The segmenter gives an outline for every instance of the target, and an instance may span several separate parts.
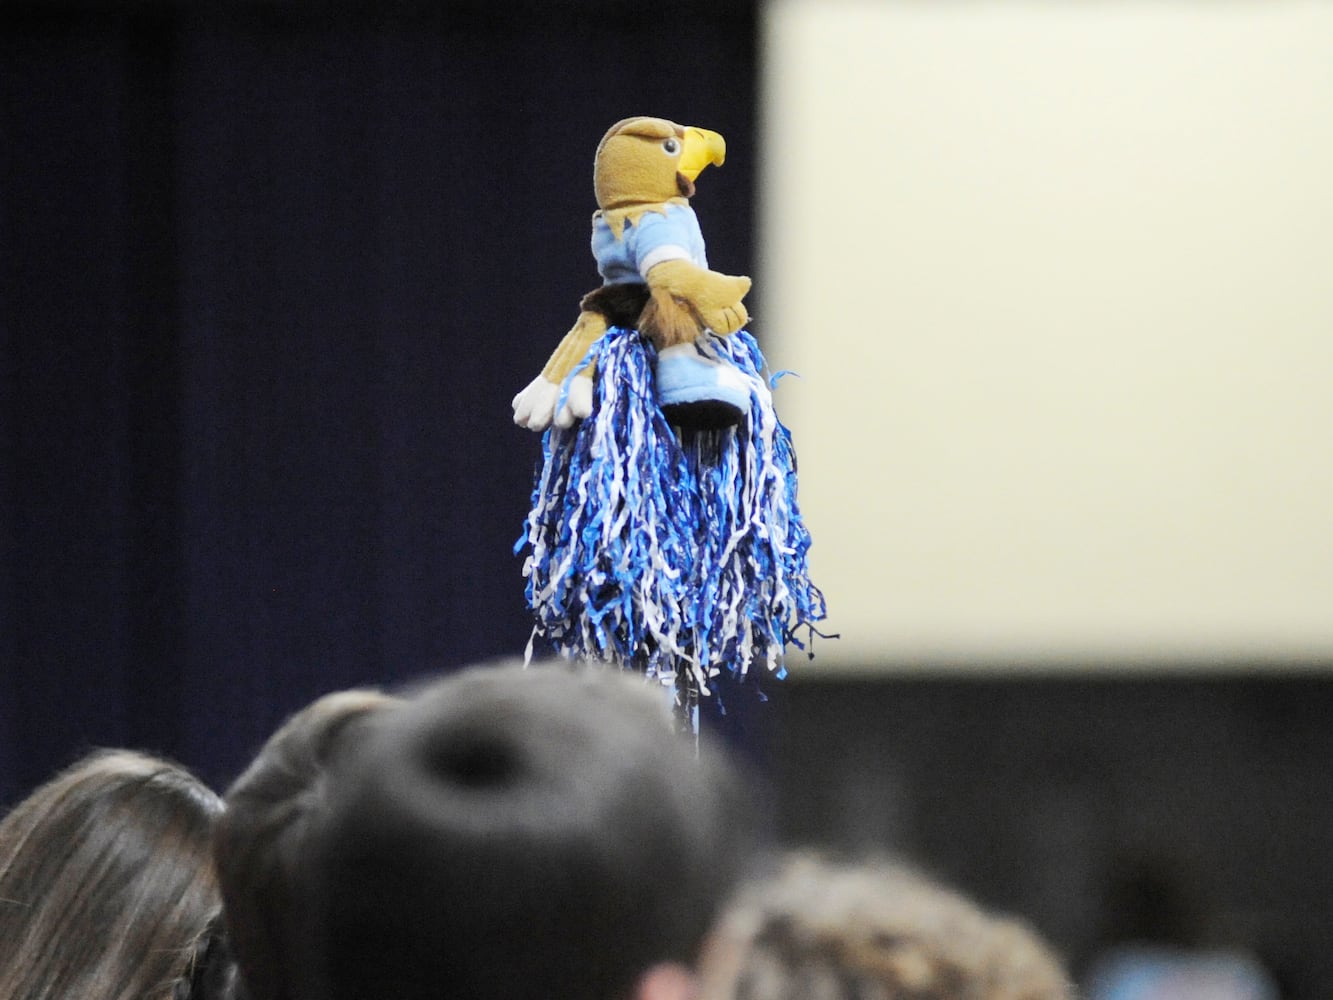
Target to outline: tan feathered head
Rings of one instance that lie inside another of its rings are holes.
[[[594,186],[598,207],[604,211],[617,211],[659,205],[674,199],[692,197],[695,177],[709,164],[722,165],[725,157],[725,142],[720,134],[702,128],[682,126],[664,119],[640,116],[622,120],[611,127],[598,145],[594,166]]]

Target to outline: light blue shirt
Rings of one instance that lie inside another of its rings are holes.
[[[624,283],[645,284],[648,270],[665,260],[684,259],[702,268],[708,269],[704,241],[695,212],[685,204],[666,203],[665,215],[655,210],[646,211],[633,222],[627,221],[621,236],[618,240],[600,213],[594,217],[591,243],[592,251],[605,284]]]

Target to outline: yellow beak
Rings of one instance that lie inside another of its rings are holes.
[[[689,125],[685,130],[682,152],[678,165],[678,172],[692,182],[697,178],[704,168],[711,164],[721,166],[725,158],[725,141],[719,133]]]

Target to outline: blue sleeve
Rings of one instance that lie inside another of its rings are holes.
[[[637,267],[642,271],[645,262],[657,257],[663,259],[682,257],[701,267],[707,267],[703,237],[693,210],[685,206],[668,205],[666,216],[656,212],[647,212],[640,218],[627,238],[632,241],[632,255]],[[679,248],[680,253],[673,252],[672,248]]]

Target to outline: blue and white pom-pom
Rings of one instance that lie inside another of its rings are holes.
[[[709,348],[735,365],[750,384],[749,418],[738,427],[681,437],[667,422],[655,399],[653,346],[636,331],[614,327],[594,344],[583,364],[596,364],[592,414],[569,429],[550,427],[543,439],[543,456],[524,533],[514,551],[531,550],[524,566],[527,602],[535,617],[534,637],[548,640],[561,655],[612,662],[673,684],[693,701],[723,669],[739,680],[758,662],[781,678],[786,643],[804,648],[796,633],[825,617],[824,597],[809,579],[806,558],[811,541],[796,502],[796,465],[788,430],[777,420],[759,346],[747,332],[710,338]]]

